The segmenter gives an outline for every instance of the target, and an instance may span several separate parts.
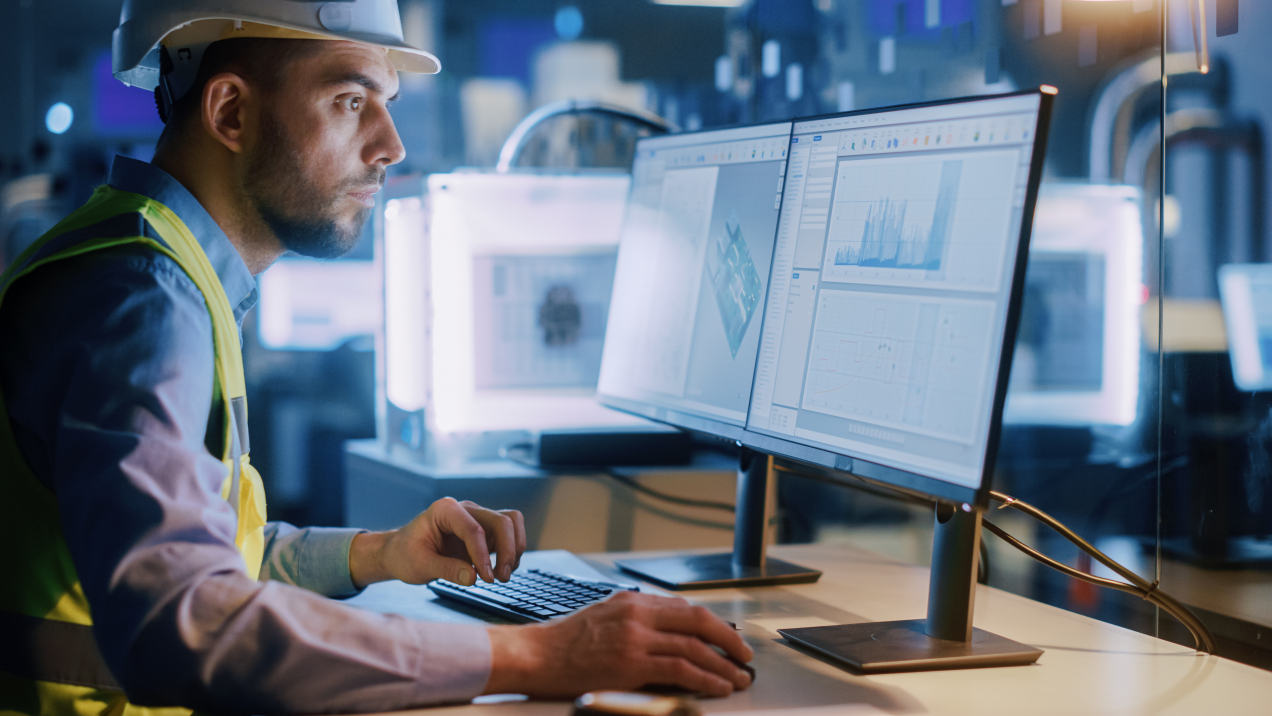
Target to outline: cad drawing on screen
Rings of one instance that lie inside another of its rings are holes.
[[[736,358],[747,330],[763,297],[763,285],[745,239],[737,212],[733,211],[726,223],[725,232],[716,238],[713,251],[708,255],[706,269],[711,280],[732,357]]]
[[[974,416],[979,414],[987,374],[987,352],[994,323],[994,304],[984,301],[925,300],[920,298],[848,291],[826,291],[821,294],[802,406],[809,410],[971,444],[978,428]]]

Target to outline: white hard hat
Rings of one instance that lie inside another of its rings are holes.
[[[114,76],[125,84],[155,90],[161,116],[166,119],[170,106],[190,90],[197,77],[204,50],[215,41],[237,38],[315,39],[352,41],[385,49],[393,66],[399,71],[427,74],[439,73],[441,66],[436,56],[404,42],[397,0],[124,0],[119,27],[114,31],[112,54]]]

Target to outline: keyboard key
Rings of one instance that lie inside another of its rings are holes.
[[[479,587],[466,588],[463,593],[479,598],[495,602],[505,606],[512,606],[519,601],[513,598]]]

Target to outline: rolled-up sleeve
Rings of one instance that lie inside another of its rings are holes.
[[[364,530],[353,529],[312,527],[299,529],[287,523],[271,522],[265,527],[264,556],[260,578],[287,583],[328,597],[339,598],[353,596],[360,591],[353,583],[348,560],[353,538]]]
[[[226,469],[203,445],[214,387],[211,324],[200,293],[172,261],[150,251],[113,251],[53,265],[14,286],[0,316],[0,333],[5,346],[0,362],[0,380],[23,451],[40,453],[27,460],[57,494],[64,535],[93,614],[95,638],[108,665],[134,703],[224,711],[281,712],[377,711],[470,699],[482,691],[490,674],[490,642],[485,627],[425,623],[353,609],[319,595],[341,596],[353,592],[347,561],[352,530],[303,530],[273,524],[263,582],[249,579],[234,543],[236,515],[219,493]]]

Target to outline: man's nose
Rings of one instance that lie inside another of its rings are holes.
[[[376,122],[373,136],[366,148],[367,155],[363,159],[368,164],[378,164],[386,167],[399,163],[405,159],[406,152],[391,116],[385,108],[380,112]]]

